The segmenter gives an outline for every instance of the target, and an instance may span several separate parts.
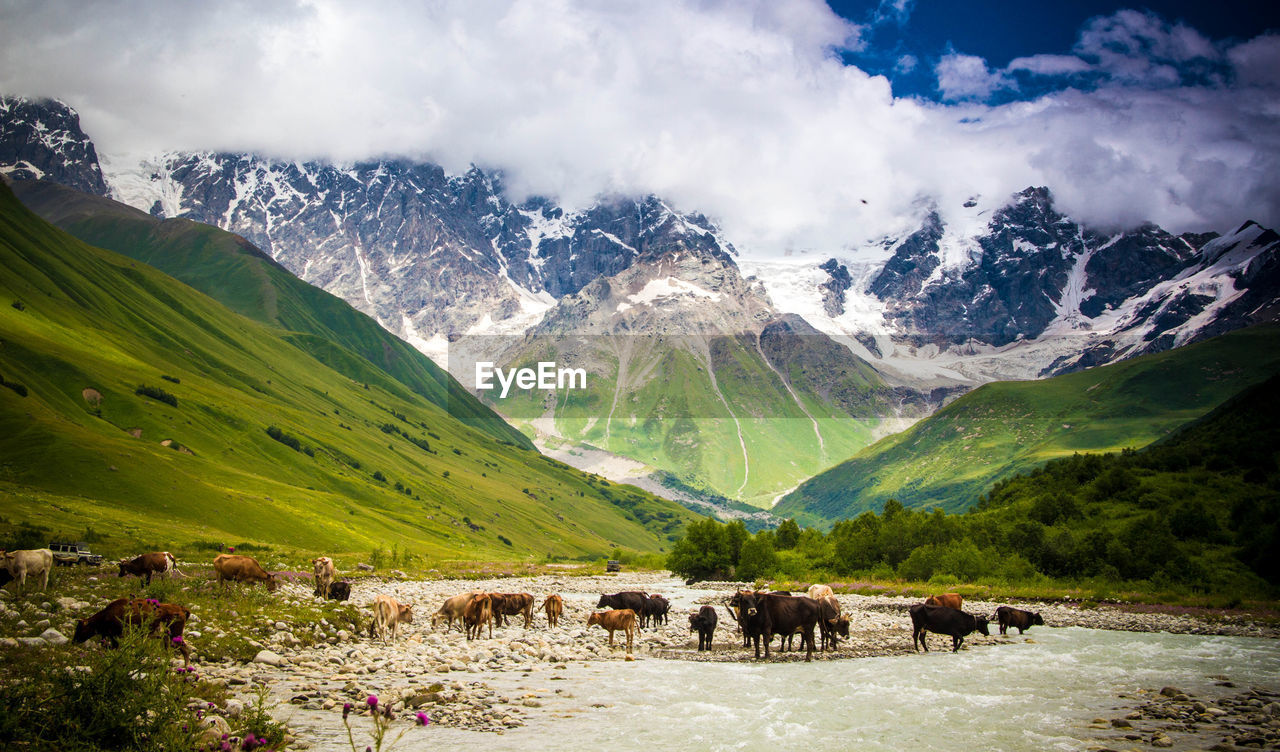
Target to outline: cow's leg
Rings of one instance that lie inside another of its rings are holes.
[[[630,655],[633,651],[633,643],[635,631],[636,631],[634,627],[629,625],[626,629],[627,647],[627,654]]]
[[[815,648],[815,642],[812,625],[802,633],[802,650],[807,644],[806,662],[811,662]]]
[[[953,653],[958,651],[963,642],[963,636],[953,636]]]

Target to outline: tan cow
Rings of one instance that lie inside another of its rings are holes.
[[[373,613],[373,619],[370,625],[370,637],[376,636],[393,641],[397,638],[398,624],[403,623],[413,623],[412,606],[399,604],[393,597],[381,594],[376,596],[371,606]]]
[[[947,593],[928,597],[925,602],[925,605],[944,606],[957,610],[962,610],[963,599],[961,595],[956,593]]]
[[[314,587],[313,595],[328,599],[329,589],[333,582],[335,571],[333,560],[328,557],[322,556],[312,560],[313,567]]]
[[[222,584],[229,582],[264,582],[267,590],[271,592],[277,589],[278,582],[275,576],[263,569],[253,557],[236,554],[219,554],[213,561],[214,568],[217,574],[217,583]]]
[[[471,598],[482,591],[469,591],[469,592],[449,597],[432,617],[432,629],[436,628],[440,620],[447,621],[446,630],[451,629],[454,622],[458,622],[461,630],[462,626],[464,611]]]
[[[478,638],[483,627],[488,624],[488,636],[492,639],[492,604],[489,594],[482,592],[474,594],[464,609],[463,621],[468,640]]]
[[[50,549],[41,549],[8,551],[0,555],[0,563],[10,576],[18,582],[18,591],[24,590],[27,576],[41,577],[41,590],[47,589],[49,574],[53,565],[53,555]]]
[[[637,618],[635,612],[630,609],[620,609],[603,612],[594,612],[588,618],[587,627],[598,624],[609,633],[609,646],[613,645],[614,632],[618,630],[625,630],[627,643],[626,650],[628,655],[632,653],[634,635],[637,629]]]
[[[812,584],[807,591],[807,596],[820,601],[824,598],[833,596],[834,594],[830,586],[823,584]]]
[[[563,600],[561,596],[557,594],[550,594],[544,601],[541,608],[546,613],[549,627],[557,627],[559,619],[563,612]]]

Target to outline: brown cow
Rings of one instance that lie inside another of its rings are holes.
[[[399,623],[413,623],[412,605],[398,603],[393,597],[381,594],[376,596],[371,606],[373,613],[373,619],[370,625],[370,637],[380,636],[385,642],[388,638],[395,642]]]
[[[489,594],[481,592],[474,595],[466,605],[463,615],[463,621],[468,640],[479,638],[481,629],[487,624],[489,632],[488,636],[492,639],[492,602]]]
[[[541,609],[546,613],[549,627],[556,627],[563,612],[563,600],[561,596],[557,594],[551,594],[544,600]]]
[[[330,557],[322,556],[312,560],[314,585],[313,595],[328,599],[329,589],[333,582],[335,571],[334,563]]]
[[[443,604],[432,617],[432,628],[437,627],[440,620],[447,620],[446,631],[452,628],[453,623],[457,621],[462,630],[464,611],[473,596],[482,591],[470,591],[463,594],[453,596],[445,600]]]
[[[848,638],[849,630],[849,619],[841,614],[841,607],[838,600],[835,596],[829,596],[817,600],[821,607],[821,618],[818,624],[821,638],[821,649],[826,650],[828,643],[834,651],[838,647],[838,635]]]
[[[219,554],[213,561],[218,583],[222,584],[228,581],[235,582],[264,582],[269,593],[273,591],[278,587],[278,582],[274,575],[266,572],[253,557],[236,554]]]
[[[108,640],[115,647],[125,627],[147,627],[148,634],[162,638],[168,646],[177,648],[183,655],[184,665],[188,665],[190,652],[183,638],[183,632],[190,615],[189,608],[176,604],[162,603],[154,599],[138,599],[120,598],[111,602],[98,612],[87,618],[78,620],[72,642],[81,643],[92,637],[99,636]]]
[[[524,616],[524,628],[529,628],[533,617],[533,611],[536,600],[532,594],[526,593],[488,593],[491,599],[492,617],[498,627],[504,626],[504,616]]]
[[[1006,606],[999,606],[996,613],[999,626],[999,633],[1005,636],[1009,627],[1016,627],[1021,635],[1024,631],[1035,625],[1043,625],[1044,621],[1038,612],[1031,612]]]
[[[124,577],[128,575],[144,577],[144,585],[149,585],[153,574],[166,573],[176,570],[176,560],[170,552],[164,552],[154,552],[142,554],[131,559],[121,559],[119,563],[119,570],[118,577]]]
[[[948,593],[928,597],[925,601],[925,605],[938,606],[944,606],[958,611],[962,610],[963,600],[962,595],[955,593]]]
[[[605,612],[594,612],[588,617],[587,627],[598,624],[609,633],[609,646],[613,645],[614,632],[618,630],[625,630],[627,643],[626,648],[627,655],[632,654],[634,635],[638,628],[638,624],[635,611],[630,609],[619,609]]]

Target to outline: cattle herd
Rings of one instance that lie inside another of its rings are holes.
[[[769,658],[773,637],[779,637],[778,650],[789,649],[797,633],[808,662],[816,651],[836,650],[840,638],[849,636],[849,621],[829,585],[814,584],[803,595],[782,591],[739,590],[723,603],[746,648],[754,648],[755,658]],[[565,606],[560,594],[548,594],[540,604],[531,593],[504,593],[475,590],[449,597],[431,617],[431,628],[458,629],[470,640],[493,635],[494,626],[503,627],[507,618],[519,619],[526,630],[534,625],[536,611],[544,613],[549,627],[557,627]],[[126,627],[142,628],[190,658],[182,632],[191,613],[186,607],[153,599],[128,597],[115,599],[90,617],[77,621],[73,641],[78,644],[96,636],[114,646]],[[966,636],[976,632],[989,637],[989,621],[997,621],[1002,635],[1012,626],[1022,631],[1045,623],[1039,614],[1001,605],[990,619],[964,612],[961,595],[947,592],[910,607],[913,649],[928,651],[927,632],[951,637],[953,653],[959,650]],[[611,647],[615,632],[623,631],[629,660],[638,630],[667,624],[670,602],[662,596],[638,591],[601,594],[594,610],[588,617],[586,627],[598,625],[608,633]],[[19,590],[25,589],[28,578],[38,579],[41,589],[47,589],[53,558],[50,549],[0,551],[0,588],[14,580]],[[280,583],[251,556],[219,553],[212,561],[217,583],[263,583],[269,593]],[[382,593],[372,599],[369,638],[396,642],[399,624],[413,623],[414,607]],[[147,553],[119,561],[119,577],[138,576],[148,585],[153,575],[179,576],[176,558],[167,551]],[[343,601],[350,597],[351,583],[335,580],[335,566],[330,556],[313,559],[314,597]],[[689,630],[698,634],[698,651],[710,651],[719,619],[716,608],[705,604],[688,616]]]

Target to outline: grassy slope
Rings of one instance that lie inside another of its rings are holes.
[[[140,262],[89,246],[40,221],[2,188],[0,203],[0,379],[27,387],[25,398],[12,388],[0,389],[0,512],[8,523],[33,522],[73,534],[89,524],[121,546],[143,543],[182,548],[197,541],[246,541],[311,550],[353,552],[394,545],[435,556],[521,557],[604,553],[613,543],[653,551],[693,514],[631,487],[613,486],[467,426],[354,353],[315,334],[288,332],[253,321]],[[133,393],[139,384],[162,388],[178,397],[177,408]],[[268,425],[279,426],[313,451],[312,457],[268,437]],[[97,410],[82,396],[88,387],[102,394]],[[313,353],[344,364],[345,375],[323,364]],[[164,439],[176,441],[194,455],[161,446]],[[411,496],[393,489],[396,481],[412,489]],[[406,438],[429,442],[430,453]]]
[[[1197,344],[1096,369],[1040,381],[992,383],[973,391],[906,431],[881,440],[849,460],[807,481],[775,507],[775,513],[821,524],[880,508],[891,497],[910,507],[936,506],[949,511],[964,511],[994,481],[1075,452],[1103,452],[1147,445],[1184,423],[1202,415],[1232,395],[1280,370],[1280,327],[1253,327]]]
[[[25,181],[14,184],[15,195],[32,211],[89,244],[140,260],[214,298],[234,311],[262,323],[292,331],[317,335],[322,339],[299,338],[295,343],[351,378],[364,381],[370,362],[413,392],[450,411],[454,416],[503,440],[531,448],[529,440],[469,394],[432,361],[339,298],[300,280],[242,237],[205,224],[185,219],[160,220],[126,205],[43,181]],[[336,356],[328,343],[335,343],[359,356],[363,363]]]
[[[513,366],[531,366],[540,360],[593,364],[586,391],[562,391],[555,406],[555,426],[562,436],[669,471],[690,486],[767,508],[777,495],[869,443],[872,429],[891,408],[884,383],[870,370],[842,374],[820,384],[814,368],[791,361],[794,396],[763,359],[751,336],[673,337],[624,336],[630,349],[625,357],[601,347],[584,357],[580,352],[569,358],[547,350],[546,343],[514,359]],[[502,413],[517,420],[543,416],[548,407],[543,393],[513,390],[505,401],[492,392],[485,395]],[[820,445],[813,425],[816,418],[824,439]],[[706,369],[709,362],[714,375],[714,385]],[[615,397],[620,373],[623,386]],[[799,398],[809,415],[796,404]]]

